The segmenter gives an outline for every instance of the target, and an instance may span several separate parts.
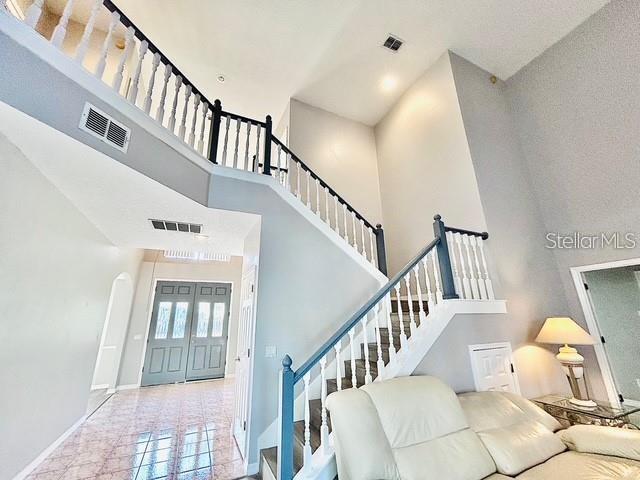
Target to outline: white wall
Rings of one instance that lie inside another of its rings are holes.
[[[296,100],[292,99],[290,103],[290,116],[289,145],[293,152],[372,224],[382,223],[382,217],[375,138],[373,128],[358,122],[347,119]]]
[[[139,385],[142,368],[144,362],[145,340],[149,327],[150,315],[153,304],[153,289],[157,280],[207,281],[214,282],[232,282],[232,292],[226,370],[226,374],[234,374],[237,340],[240,293],[240,284],[242,276],[242,257],[232,256],[230,262],[217,262],[187,263],[165,259],[161,251],[147,251],[140,269],[127,337],[125,350],[118,383],[120,386]]]
[[[0,335],[0,382],[3,392],[0,398],[2,448],[0,448],[0,479],[12,478],[84,415],[112,283],[119,273],[126,272],[135,279],[142,255],[140,251],[124,251],[112,245],[4,136],[0,136],[0,223],[4,226],[0,230]]]
[[[439,212],[447,225],[481,231],[487,229],[470,154],[466,139],[448,54],[445,53],[430,69],[407,90],[375,129],[385,234],[388,248],[388,261],[390,274],[396,272],[433,238],[432,221],[434,215]]]

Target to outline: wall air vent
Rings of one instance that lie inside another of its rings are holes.
[[[149,219],[154,229],[159,230],[174,231],[188,233],[201,234],[202,228],[202,224],[197,224],[165,220]]]
[[[88,133],[96,137],[113,147],[125,153],[127,152],[128,146],[130,139],[130,129],[121,124],[91,104],[86,103],[80,121],[79,128]]]
[[[384,47],[394,52],[397,52],[403,44],[404,42],[400,39],[394,35],[390,34],[383,44],[383,48]]]

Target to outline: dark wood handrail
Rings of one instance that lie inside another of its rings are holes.
[[[488,232],[479,232],[463,229],[452,227],[445,227],[445,231],[447,232],[458,233],[466,235],[479,237],[484,240],[488,240],[489,236]]]

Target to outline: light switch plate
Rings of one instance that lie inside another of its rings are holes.
[[[273,358],[276,356],[277,352],[277,347],[274,345],[266,345],[265,348],[265,358]]]

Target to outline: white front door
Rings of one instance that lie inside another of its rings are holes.
[[[519,394],[520,391],[513,363],[511,347],[509,343],[498,343],[492,344],[473,345],[469,346],[470,357],[475,386],[477,391],[506,391]]]
[[[254,265],[243,277],[241,287],[241,301],[238,334],[237,353],[235,373],[235,400],[233,432],[242,457],[246,460],[248,418],[250,406],[251,382],[251,361],[254,332],[254,312],[255,296],[256,268]]]

